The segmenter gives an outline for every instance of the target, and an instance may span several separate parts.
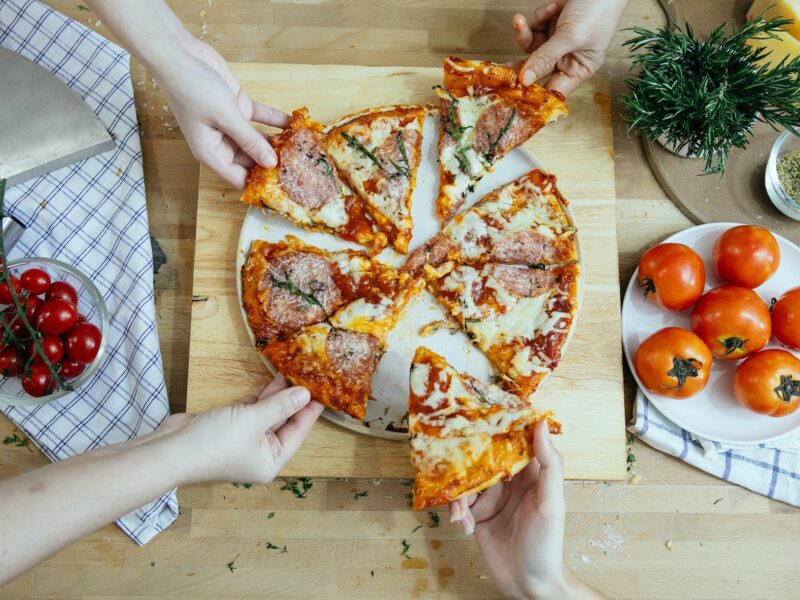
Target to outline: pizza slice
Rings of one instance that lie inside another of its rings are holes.
[[[290,127],[272,138],[271,142],[278,158],[278,164],[272,168],[254,167],[249,174],[241,200],[245,203],[269,209],[285,217],[301,227],[335,234],[343,239],[367,246],[376,252],[386,245],[386,235],[375,231],[374,224],[361,199],[355,195],[340,177],[323,147],[323,130],[321,125],[310,118],[306,108],[300,108],[292,113]]]
[[[340,119],[329,132],[323,143],[324,149],[347,180],[350,185],[363,199],[370,215],[398,252],[405,254],[412,235],[411,198],[414,189],[421,156],[423,125],[426,113],[425,106],[398,105],[382,107]]]
[[[521,145],[546,124],[567,113],[564,97],[559,92],[547,90],[538,85],[524,86],[518,81],[517,72],[515,68],[484,61],[473,61],[447,57],[444,61],[444,85],[435,88],[440,101],[441,130],[439,140],[440,190],[436,203],[437,216],[444,223],[457,212],[467,195],[481,178],[493,169],[495,164],[511,150]]]
[[[413,273],[425,273],[436,278],[451,266],[450,261],[479,266],[488,262],[538,266],[577,261],[575,230],[564,209],[568,203],[557,189],[555,176],[536,169],[517,180],[496,189],[467,210],[459,214],[446,224],[439,233],[411,253],[403,269]]]
[[[363,420],[366,414],[366,406],[371,390],[371,378],[384,351],[383,345],[377,337],[364,333],[359,333],[336,328],[327,323],[317,323],[303,328],[284,339],[275,341],[263,347],[260,352],[293,384],[308,388],[313,399],[337,411],[342,412],[354,418]]]
[[[486,355],[501,374],[502,387],[523,398],[528,398],[549,373],[556,368],[577,315],[580,268],[575,262],[544,268],[495,264],[487,264],[479,268],[466,265],[455,266],[446,276],[429,282],[430,289],[472,340]]]
[[[461,496],[480,491],[500,481],[511,477],[527,465],[533,455],[533,428],[539,420],[548,419],[552,433],[560,432],[560,425],[552,420],[550,413],[540,411],[529,403],[491,384],[484,383],[466,374],[460,374],[440,356],[424,347],[418,347],[413,358],[410,375],[409,414],[409,431],[412,463],[414,470],[412,509],[419,510],[448,503]]]
[[[337,315],[336,310],[355,302],[374,319],[373,330],[381,337],[385,328],[395,325],[392,319],[421,285],[412,275],[398,271],[360,252],[349,250],[330,252],[305,244],[293,236],[288,236],[278,244],[255,239],[242,269],[241,280],[243,306],[258,347],[262,346],[296,331],[305,326],[325,321]],[[352,325],[352,329],[362,331],[369,327]],[[344,326],[348,325],[343,317],[336,317]],[[384,315],[382,320],[376,318],[378,314]]]

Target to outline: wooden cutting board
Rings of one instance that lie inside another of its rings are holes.
[[[570,115],[538,133],[527,147],[544,166],[558,175],[560,188],[571,202],[580,235],[584,260],[584,296],[575,334],[561,365],[537,392],[537,402],[557,413],[565,434],[556,442],[565,456],[567,477],[578,479],[623,479],[626,471],[615,204],[614,157],[607,78],[597,76],[569,98]],[[236,289],[235,261],[240,227],[247,208],[238,201],[238,193],[205,168],[200,169],[187,407],[193,413],[236,402],[249,390],[271,378],[250,342],[240,312]],[[398,103],[427,103],[435,100],[430,88],[441,81],[440,68],[234,64],[232,70],[250,97],[289,112],[296,107],[307,104],[313,117],[323,122],[371,105]],[[407,444],[353,433],[321,419],[298,454],[286,467],[283,475],[330,477],[410,477],[411,473]]]

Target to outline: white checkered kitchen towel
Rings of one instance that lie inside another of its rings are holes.
[[[634,406],[634,419],[628,428],[630,432],[652,447],[676,457],[719,478],[747,488],[761,494],[800,507],[800,434],[792,434],[765,444],[755,445],[722,445],[718,442],[695,437],[669,420],[638,390]]]
[[[28,226],[9,257],[48,256],[70,263],[89,276],[104,296],[111,319],[106,358],[99,371],[78,392],[37,408],[5,407],[4,412],[54,461],[101,446],[124,441],[152,431],[169,413],[155,321],[152,256],[145,200],[142,158],[129,66],[129,54],[100,35],[36,1],[0,0],[0,45],[29,58],[61,79],[91,107],[115,138],[116,149],[8,189],[6,195],[7,211]],[[144,544],[173,521],[178,513],[175,491],[120,519],[116,524],[139,544]]]

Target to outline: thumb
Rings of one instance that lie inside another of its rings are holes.
[[[563,458],[553,444],[549,430],[549,424],[547,419],[543,419],[536,424],[534,432],[534,455],[540,466],[538,484],[539,494],[543,502],[563,502],[564,492]]]
[[[529,55],[527,59],[522,65],[520,69],[520,80],[523,85],[530,86],[536,81],[550,74],[555,68],[558,62],[567,54],[575,49],[567,36],[556,34]]]
[[[263,393],[258,401],[249,408],[251,413],[265,431],[285,422],[310,402],[310,392],[304,387],[294,386],[269,395]]]
[[[257,163],[263,167],[268,168],[275,166],[277,162],[277,158],[274,151],[263,134],[259,131],[237,111],[237,115],[231,120],[224,123],[221,128],[223,132],[230,137],[241,150],[245,154],[249,156]]]

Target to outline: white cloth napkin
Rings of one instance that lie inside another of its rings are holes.
[[[696,437],[676,425],[661,414],[639,389],[634,406],[634,418],[627,430],[652,447],[676,457],[715,476],[767,496],[800,507],[800,433],[784,436],[767,444],[751,445],[723,445],[718,442]]]
[[[36,408],[6,407],[2,411],[30,437],[49,459],[55,461],[104,445],[121,442],[152,431],[169,413],[154,312],[153,267],[145,199],[142,157],[130,75],[129,54],[93,31],[34,0],[0,0],[0,45],[26,57],[58,76],[92,108],[116,140],[116,149],[11,188],[6,193],[6,211],[28,226],[9,257],[33,256],[52,257],[74,265],[93,281],[104,297],[111,319],[106,356],[97,373],[76,392]],[[174,520],[178,513],[175,491],[121,518],[117,523],[138,544],[144,544]]]

